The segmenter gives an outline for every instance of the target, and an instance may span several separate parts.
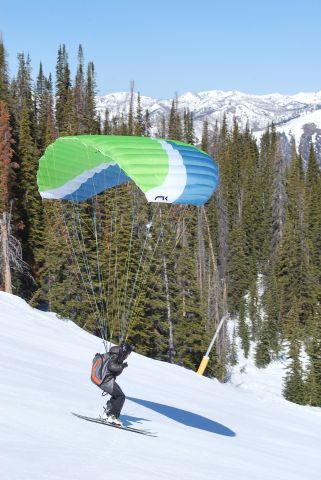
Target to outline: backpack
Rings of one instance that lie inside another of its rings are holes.
[[[106,378],[106,367],[111,357],[112,356],[108,353],[104,354],[96,353],[94,357],[92,362],[91,377],[92,382],[96,385],[99,386],[103,383]]]

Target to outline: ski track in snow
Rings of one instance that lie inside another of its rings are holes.
[[[127,395],[122,417],[125,424],[157,432],[159,438],[152,438],[83,421],[71,415],[71,411],[94,417],[101,413],[105,399],[89,379],[92,356],[103,348],[101,340],[87,333],[70,321],[62,320],[52,313],[45,313],[31,308],[20,298],[0,292],[0,466],[1,478],[9,480],[103,480],[121,475],[128,480],[197,480],[321,480],[321,409],[295,405],[284,400],[281,395],[282,364],[274,364],[262,371],[256,369],[251,359],[242,361],[233,374],[230,384],[222,384],[175,365],[149,359],[134,353],[129,358],[129,367],[119,379],[119,383]]]

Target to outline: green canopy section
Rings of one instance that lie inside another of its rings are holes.
[[[134,181],[145,194],[148,201],[175,203],[183,203],[202,204],[211,196],[218,182],[218,169],[213,159],[194,146],[175,141],[146,137],[124,136],[82,135],[78,136],[61,137],[48,147],[40,160],[37,180],[40,194],[44,198],[83,201],[107,189],[128,181]]]

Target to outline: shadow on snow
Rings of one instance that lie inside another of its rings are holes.
[[[121,418],[122,422],[125,427],[132,427],[139,428],[139,425],[137,427],[137,424],[140,424],[143,422],[151,421],[147,419],[146,418],[130,416],[125,414],[124,416],[122,413]]]
[[[227,427],[219,423],[200,415],[181,409],[167,405],[162,404],[141,399],[131,397],[127,397],[127,399],[138,404],[155,411],[163,415],[184,425],[220,435],[232,437],[236,436],[236,433]]]

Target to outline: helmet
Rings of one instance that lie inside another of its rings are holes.
[[[109,353],[118,355],[119,351],[119,346],[115,346],[117,345],[113,346],[112,346],[109,351]]]
[[[134,350],[133,345],[132,347],[129,343],[123,342],[122,342],[119,347],[119,351],[118,358],[121,360],[123,360],[127,358],[130,353]]]

